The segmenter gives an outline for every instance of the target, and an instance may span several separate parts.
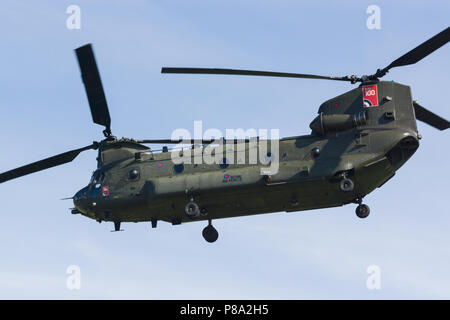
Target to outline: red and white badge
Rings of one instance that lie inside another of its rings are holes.
[[[109,187],[107,186],[103,186],[102,189],[102,195],[105,197],[109,195]]]
[[[378,101],[377,84],[373,85],[362,86],[363,96],[363,106],[366,107],[374,107],[379,106]]]

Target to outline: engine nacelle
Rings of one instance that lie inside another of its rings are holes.
[[[359,113],[355,114],[325,114],[321,113],[311,122],[310,127],[314,133],[318,134],[323,135],[330,132],[342,131],[346,130],[366,124],[367,120],[367,114],[364,110]]]

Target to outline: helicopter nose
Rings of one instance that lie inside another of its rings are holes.
[[[79,210],[81,212],[86,213],[88,208],[88,204],[87,191],[88,187],[85,187],[79,191],[73,196],[73,200],[75,208]]]

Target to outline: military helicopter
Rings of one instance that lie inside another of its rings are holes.
[[[118,139],[111,133],[111,119],[92,47],[90,43],[75,50],[94,123],[105,127],[104,140],[23,166],[0,174],[0,183],[29,174],[73,161],[82,151],[98,149],[97,166],[89,183],[72,197],[74,203],[73,214],[81,214],[99,222],[109,221],[114,223],[114,231],[120,231],[121,222],[150,222],[155,229],[158,221],[165,221],[175,225],[190,221],[209,221],[202,234],[206,241],[215,242],[219,234],[212,224],[213,219],[284,211],[288,212],[340,206],[352,203],[357,204],[356,215],[365,219],[370,213],[369,207],[362,203],[364,196],[386,183],[395,173],[416,151],[421,137],[417,131],[416,120],[422,121],[440,130],[449,129],[449,122],[426,109],[412,99],[410,87],[399,83],[379,80],[393,68],[414,64],[447,43],[450,38],[449,27],[371,75],[338,77],[307,74],[228,69],[190,68],[162,68],[162,73],[209,74],[282,77],[347,81],[352,84],[361,83],[358,87],[325,102],[319,107],[318,114],[310,124],[311,134],[279,139],[278,155],[268,149],[267,156],[279,160],[279,171],[274,175],[261,174],[262,164],[234,164],[228,157],[238,157],[238,150],[250,151],[253,139],[222,140],[222,146],[241,146],[229,152],[222,147],[222,161],[213,164],[175,163],[172,156],[180,151],[170,151],[166,145],[157,153],[145,144],[180,144],[183,140],[171,139],[150,140]],[[210,145],[218,140],[188,140],[194,148],[197,144]],[[201,147],[200,154],[206,149]]]

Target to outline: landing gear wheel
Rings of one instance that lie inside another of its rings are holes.
[[[370,213],[370,207],[364,204],[359,204],[361,205],[358,205],[355,211],[357,216],[360,218],[364,218],[368,217]]]
[[[185,214],[191,219],[193,219],[199,216],[200,214],[200,209],[198,205],[193,201],[191,201],[187,203],[185,207]]]
[[[212,226],[211,222],[209,222],[209,225],[204,228],[202,232],[202,234],[205,240],[210,243],[215,242],[218,238],[219,235],[217,230]]]
[[[348,192],[353,191],[354,187],[354,183],[351,179],[345,178],[343,178],[340,183],[340,187],[341,191],[346,192]]]

